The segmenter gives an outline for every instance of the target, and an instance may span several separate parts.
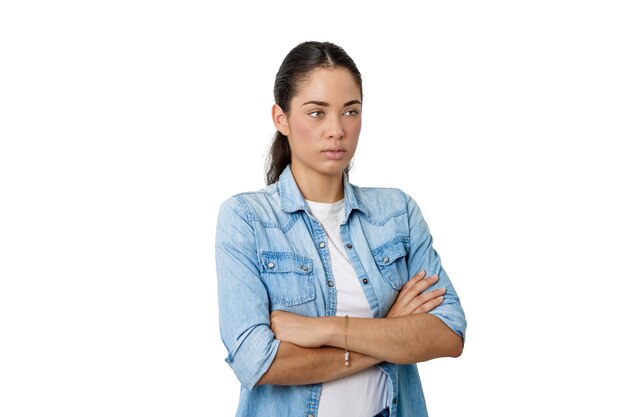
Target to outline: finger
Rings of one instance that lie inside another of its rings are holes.
[[[428,276],[420,280],[416,280],[409,285],[409,289],[417,287],[421,289],[422,291],[427,288],[433,284],[438,280],[438,276],[436,275],[431,275],[433,276]]]
[[[421,270],[412,277],[409,281],[412,280],[419,280],[423,279],[426,275],[426,272],[423,270]]]
[[[429,277],[428,277],[421,280],[417,281],[408,287],[406,291],[403,295],[403,302],[409,302],[413,299],[421,294],[438,281],[438,275],[434,275]]]
[[[423,304],[417,309],[413,312],[416,313],[427,313],[431,311],[438,306],[443,302],[444,298],[443,296],[439,296],[432,300],[427,302],[428,303]]]
[[[444,295],[446,290],[444,286],[441,288],[437,289],[427,292],[422,293],[415,297],[407,304],[407,308],[408,308],[413,312],[423,305],[440,296]]]
[[[420,294],[421,293],[436,283],[439,279],[440,278],[436,275],[432,275],[416,283],[415,286],[418,290]]]
[[[406,282],[402,288],[401,294],[403,290],[404,292],[405,293],[413,288],[413,287],[426,278],[426,271],[422,271],[412,276],[412,278]]]
[[[413,276],[412,278],[407,281],[403,287],[403,291],[405,289],[409,289],[415,285],[426,277],[426,272],[423,270]]]
[[[420,271],[420,272],[416,274],[409,280],[405,283],[400,292],[396,300],[401,301],[405,298],[407,293],[419,282],[424,279],[426,275],[425,271]]]

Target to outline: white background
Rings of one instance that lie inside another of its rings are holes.
[[[199,1],[124,1],[2,2],[0,12],[0,416],[197,416],[234,415],[240,386],[224,359],[226,352],[219,339],[213,243],[218,204],[234,193],[263,187],[263,161],[273,132],[270,116],[274,76],[285,54],[301,40],[330,40],[344,47],[360,67],[364,82],[363,130],[350,181],[358,185],[399,187],[411,194],[422,208],[446,268],[462,300],[469,322],[465,352],[461,358],[435,360],[420,367],[431,416],[624,415],[623,296],[625,235],[624,152],[620,146],[626,138],[626,15],[620,1],[450,1],[406,4],[386,2],[234,2],[222,7]]]

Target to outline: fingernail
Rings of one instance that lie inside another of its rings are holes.
[[[423,270],[418,274],[420,277],[424,277],[425,275],[426,274],[424,270]]]

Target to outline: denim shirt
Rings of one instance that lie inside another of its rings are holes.
[[[281,310],[311,317],[332,316],[336,315],[337,297],[330,261],[327,237],[321,224],[313,218],[288,165],[277,182],[259,191],[238,194],[225,201],[220,208],[216,234],[216,256],[221,338],[227,350],[227,361],[241,383],[240,398],[237,416],[305,417],[316,416],[322,385],[318,384],[292,386],[256,384],[272,363],[280,343],[270,329],[270,311]],[[341,239],[375,317],[385,317],[402,287],[413,275],[422,270],[428,275],[438,274],[439,280],[431,289],[446,287],[443,303],[429,313],[438,317],[457,334],[464,338],[466,322],[459,299],[432,245],[432,238],[419,208],[413,199],[399,189],[358,187],[349,183],[344,174],[345,219],[340,226]],[[403,365],[384,362],[378,365],[386,375],[391,417],[428,416],[416,364]]]

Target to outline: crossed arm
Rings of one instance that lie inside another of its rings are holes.
[[[282,311],[271,312],[271,327],[277,339],[281,341],[276,355],[269,369],[256,384],[297,385],[324,382],[353,374],[384,361],[396,363],[415,363],[439,357],[458,357],[462,352],[464,341],[438,318],[427,313],[443,302],[444,288],[426,292],[437,280],[437,275],[426,278],[423,270],[406,283],[386,317],[378,319],[349,318],[348,340],[350,353],[350,367],[344,365],[345,322],[343,317],[330,317],[310,318]]]

